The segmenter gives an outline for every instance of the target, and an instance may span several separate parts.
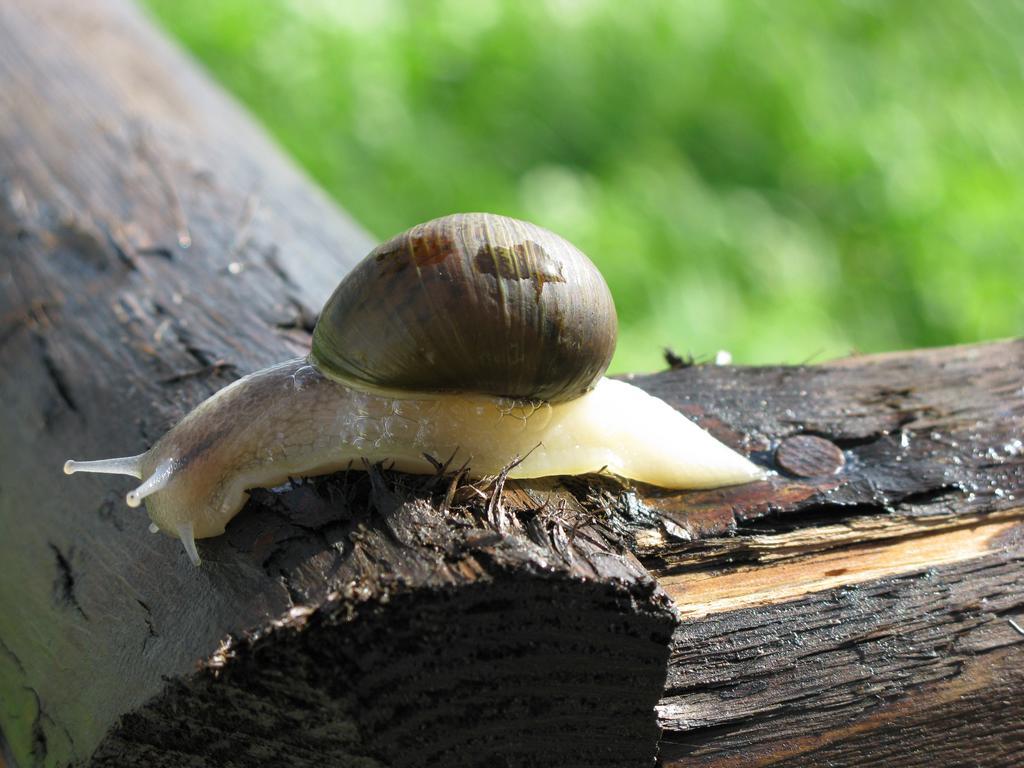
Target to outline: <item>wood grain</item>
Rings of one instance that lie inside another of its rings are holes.
[[[816,554],[758,566],[736,567],[724,572],[690,572],[675,576],[664,576],[659,582],[673,600],[682,617],[695,618],[712,613],[780,603],[814,592],[822,592],[979,558],[1003,548],[1006,536],[1019,532],[1024,516],[1024,510],[1013,510],[1007,515],[998,515],[1000,522],[987,521],[918,536],[890,536],[885,542],[858,543]]]

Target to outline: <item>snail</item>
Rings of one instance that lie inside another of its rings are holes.
[[[494,214],[455,214],[421,224],[377,247],[342,280],[318,317],[309,357],[286,361],[237,380],[196,407],[142,455],[94,461],[67,461],[64,471],[124,474],[145,480],[126,495],[129,507],[145,502],[152,521],[150,528],[180,538],[192,563],[201,563],[194,539],[220,535],[248,498],[247,489],[279,485],[291,477],[319,475],[382,461],[405,473],[435,473],[442,458],[476,478],[507,471],[507,477],[522,478],[602,472],[667,488],[704,488],[743,483],[759,478],[762,471],[662,401],[625,382],[603,377],[615,347],[617,321],[611,294],[595,265],[565,239],[532,224]]]

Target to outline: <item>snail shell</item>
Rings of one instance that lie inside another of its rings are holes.
[[[344,279],[326,304],[314,331],[312,360],[327,376],[355,386],[409,392],[471,391],[510,398],[563,402],[591,389],[609,365],[615,348],[617,321],[612,297],[603,277],[587,257],[563,238],[533,224],[493,214],[469,213],[436,219],[412,228],[376,248]]]
[[[602,378],[614,350],[617,320],[609,290],[593,264],[565,240],[532,224],[487,214],[457,214],[420,225],[377,248],[339,284],[316,325],[310,357],[283,362],[239,379],[203,402],[140,456],[65,464],[65,470],[131,475],[144,481],[126,496],[130,507],[146,501],[152,528],[180,538],[192,563],[200,564],[195,539],[219,535],[242,506],[251,487],[271,487],[291,477],[322,474],[381,460],[405,472],[434,473],[437,459],[448,458],[477,477],[505,471],[517,478],[602,472],[672,488],[703,488],[747,482],[762,476],[759,469],[660,400],[624,382]]]

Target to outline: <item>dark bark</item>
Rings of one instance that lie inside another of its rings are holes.
[[[781,473],[767,483],[717,491],[649,497],[633,523],[634,550],[672,597],[683,618],[674,635],[666,692],[658,708],[664,731],[660,755],[666,765],[962,765],[1007,766],[1024,764],[1024,706],[1016,693],[1024,682],[1024,395],[1024,342],[1008,342],[844,360],[808,368],[745,369],[693,368],[638,380],[639,385],[669,400],[727,438],[742,444]]]
[[[848,359],[814,367],[744,369],[698,366],[635,379],[777,474],[761,484],[707,492],[671,493],[590,479],[469,485],[447,475],[419,479],[375,470],[295,482],[288,490],[258,491],[224,536],[200,542],[205,564],[195,570],[174,541],[148,535],[144,516],[122,505],[128,481],[60,475],[62,459],[139,453],[191,406],[238,375],[305,350],[312,317],[340,274],[369,248],[368,239],[287,164],[252,124],[131,8],[115,0],[79,4],[23,1],[0,5],[0,430],[0,724],[6,761],[20,765],[254,765],[646,765],[659,748],[664,765],[1023,764],[1024,559],[1024,342]]]

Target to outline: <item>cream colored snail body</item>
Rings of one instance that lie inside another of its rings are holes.
[[[146,501],[153,529],[179,537],[193,563],[200,562],[194,539],[219,535],[247,498],[247,488],[275,486],[290,477],[318,475],[382,460],[410,473],[435,473],[433,458],[467,466],[472,477],[496,474],[519,458],[509,477],[519,478],[604,472],[668,488],[704,488],[749,482],[761,476],[760,470],[663,402],[624,382],[602,378],[615,348],[616,317],[609,290],[591,261],[561,237],[528,223],[489,214],[457,214],[419,225],[376,248],[342,281],[320,314],[310,357],[284,362],[240,379],[203,402],[141,456],[65,464],[65,472],[85,471],[129,475],[145,480],[126,496],[130,507]]]

